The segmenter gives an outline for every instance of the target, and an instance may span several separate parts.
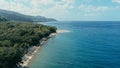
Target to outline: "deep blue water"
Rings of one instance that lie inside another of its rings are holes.
[[[49,22],[44,24],[49,25],[53,25],[58,27],[58,29],[62,29],[71,31],[72,32],[68,32],[59,34],[52,38],[48,40],[46,44],[41,48],[32,61],[29,66],[31,68],[120,68],[120,22],[91,22],[83,22],[75,21],[77,22],[72,21],[70,22]]]

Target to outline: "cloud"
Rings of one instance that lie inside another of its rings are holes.
[[[108,6],[98,6],[86,5],[81,4],[78,8],[79,8],[80,11],[84,12],[84,15],[87,16],[94,16],[102,14],[101,13],[106,11],[110,9],[109,8]]]
[[[40,15],[42,9],[41,8],[35,7],[33,6],[33,4],[31,4],[31,1],[33,1],[33,0],[9,0],[8,2],[7,0],[0,0],[0,9],[11,10],[11,11],[16,11],[16,12],[19,12],[24,14],[27,14],[27,15]],[[36,3],[38,6],[40,3]],[[42,1],[42,0],[41,0]],[[42,2],[41,3],[42,3]],[[43,4],[42,4],[43,5]],[[29,5],[29,6],[28,6]],[[31,6],[32,6],[32,7]]]
[[[119,3],[120,3],[120,0],[112,0],[112,2]]]
[[[50,15],[55,13],[55,12],[60,14],[64,14],[67,10],[74,8],[75,7],[71,4],[73,4],[75,0],[58,0],[60,1],[54,0],[0,0],[0,4],[1,2],[0,7],[2,9],[3,9],[15,11],[25,14],[34,15],[45,15],[50,14]]]
[[[31,0],[31,5],[34,7],[38,7],[42,5],[43,6],[49,5],[50,4],[54,4],[54,0]]]
[[[43,16],[52,17],[50,16],[57,18],[64,16],[69,13],[70,10],[74,8],[73,4],[74,2],[74,0],[63,0],[59,1],[53,2],[55,3],[51,5],[53,6],[47,9],[43,9],[41,13]]]
[[[59,8],[62,7],[60,8],[69,9],[74,8],[73,5],[73,4],[75,0],[62,0],[60,1],[54,4],[56,5],[52,6],[55,7],[59,6]]]
[[[105,11],[109,9],[107,6],[98,6],[86,5],[81,4],[79,7],[79,9],[80,9],[86,12],[100,12]]]

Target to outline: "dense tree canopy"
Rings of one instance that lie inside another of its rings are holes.
[[[0,16],[0,21],[7,21],[7,18],[3,17],[5,16]]]
[[[42,38],[45,37],[49,36],[50,33],[56,32],[56,27],[42,25],[42,24],[25,23],[13,22],[8,21],[6,22],[0,22],[0,68],[16,68],[16,66],[18,66],[21,62],[23,56],[25,52],[24,51],[30,47],[33,46],[37,45]],[[2,20],[1,17],[0,20]]]

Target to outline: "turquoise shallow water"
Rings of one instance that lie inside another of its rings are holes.
[[[31,68],[120,68],[120,22],[83,22],[75,21],[77,22],[71,21],[73,22],[49,22],[44,24],[48,25],[52,25],[56,26],[60,29],[70,30],[72,32],[68,32],[59,34],[52,38],[48,40],[46,44],[41,48],[32,61],[29,66]]]

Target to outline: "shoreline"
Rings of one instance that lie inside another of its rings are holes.
[[[32,58],[33,58],[40,48],[42,46],[43,46],[46,41],[50,38],[58,34],[58,33],[71,32],[67,30],[58,30],[54,33],[52,33],[47,37],[42,38],[39,42],[40,42],[39,46],[33,46],[28,49],[28,53],[24,55],[22,63],[23,62],[21,65],[20,63],[21,67],[19,68],[26,68],[30,62]]]
[[[24,63],[20,64],[22,66],[19,68],[26,68],[30,62],[32,58],[33,58],[40,48],[42,46],[43,46],[46,41],[50,38],[56,35],[58,33],[56,32],[57,33],[52,33],[47,37],[42,38],[39,42],[40,42],[39,46],[33,46],[28,49],[28,53],[24,55],[23,60],[22,62]]]

